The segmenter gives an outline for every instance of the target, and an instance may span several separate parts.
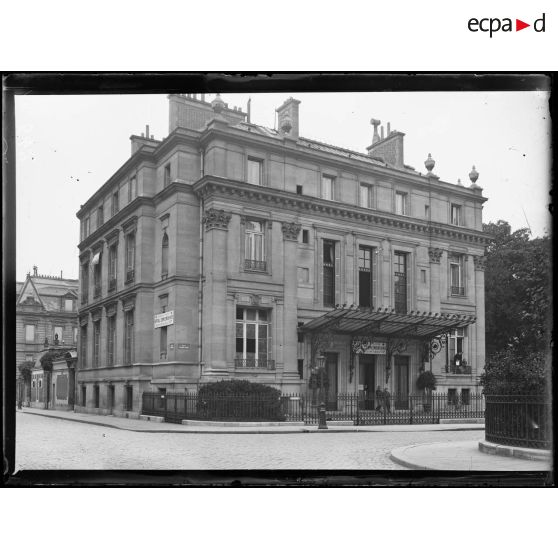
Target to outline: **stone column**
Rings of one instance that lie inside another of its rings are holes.
[[[284,360],[283,381],[287,381],[298,380],[297,361],[297,286],[298,282],[297,277],[297,243],[301,225],[294,223],[282,223],[282,228],[284,244],[283,258],[284,284],[283,331],[283,354]]]
[[[485,363],[485,295],[484,274],[486,262],[486,256],[473,256],[475,271],[475,290],[476,320],[474,327],[475,333],[475,342],[476,346],[473,353],[474,359],[475,377],[471,379],[476,382],[476,378],[482,373]]]
[[[227,345],[226,341],[227,329],[227,243],[228,225],[232,215],[222,210],[209,209],[204,212],[203,222],[205,227],[204,250],[204,272],[205,280],[203,294],[203,353],[202,358],[205,363],[203,375],[227,375]]]
[[[441,287],[440,280],[440,261],[443,251],[441,248],[428,248],[430,263],[430,312],[435,313],[439,313],[441,308],[440,301],[440,291]]]

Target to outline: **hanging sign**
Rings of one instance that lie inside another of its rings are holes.
[[[164,327],[165,326],[172,325],[174,322],[174,311],[170,311],[154,315],[154,328]]]
[[[386,342],[373,342],[368,344],[364,347],[363,354],[374,354],[381,355],[386,354]]]

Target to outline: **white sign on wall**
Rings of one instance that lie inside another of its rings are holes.
[[[174,311],[171,310],[167,312],[154,315],[154,328],[164,327],[165,326],[172,325],[174,322]]]
[[[386,343],[384,342],[372,342],[367,345],[363,352],[363,354],[386,354]]]

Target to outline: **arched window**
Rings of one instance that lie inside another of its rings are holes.
[[[163,279],[167,278],[168,274],[168,251],[169,243],[168,234],[164,233],[162,241],[162,271],[161,271]]]

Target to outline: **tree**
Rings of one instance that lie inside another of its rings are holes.
[[[486,328],[486,345],[487,355],[485,373],[480,379],[486,393],[499,394],[510,393],[544,393],[547,388],[549,372],[548,359],[550,335],[551,299],[551,248],[549,236],[531,239],[529,229],[522,229],[512,232],[509,224],[504,221],[484,225],[483,229],[493,235],[493,240],[488,247],[485,272]]]
[[[30,398],[31,383],[32,371],[34,367],[34,360],[28,360],[19,364],[18,368],[21,377],[24,383],[26,395],[26,398]]]

